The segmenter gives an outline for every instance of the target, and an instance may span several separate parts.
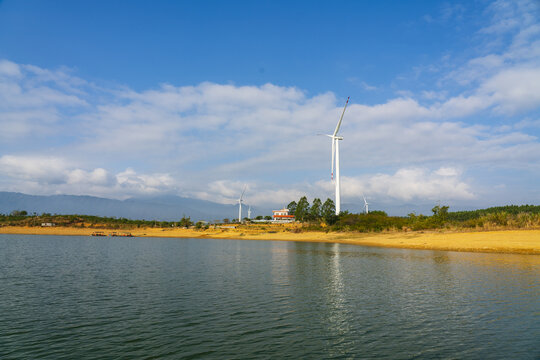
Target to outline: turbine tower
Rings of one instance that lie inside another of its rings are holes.
[[[248,211],[248,219],[252,220],[251,219],[251,207],[249,204]]]
[[[239,209],[239,213],[238,220],[240,224],[242,221],[242,206],[243,196],[245,192],[246,188],[246,186],[244,186],[243,190],[239,199],[238,200]]]
[[[340,205],[340,177],[339,154],[339,140],[343,140],[343,137],[337,135],[338,134],[342,121],[349,99],[348,97],[344,108],[340,118],[334,131],[333,135],[326,135],[332,139],[332,157],[331,176],[335,183],[335,204],[336,216],[341,212]],[[335,180],[334,177],[334,163],[335,165]]]
[[[366,200],[365,196],[363,196],[364,202],[364,209],[366,214],[370,213],[369,212],[368,207],[369,203]]]

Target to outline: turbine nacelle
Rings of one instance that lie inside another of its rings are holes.
[[[326,134],[324,135],[328,137],[329,137],[334,140],[343,140],[343,137],[341,136],[337,136]]]

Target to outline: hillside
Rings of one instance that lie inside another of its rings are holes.
[[[112,217],[132,219],[140,219],[164,221],[177,221],[185,215],[196,221],[201,220],[210,221],[227,218],[238,218],[238,205],[226,205],[202,200],[172,196],[164,196],[148,198],[137,198],[122,200],[109,199],[90,196],[58,195],[44,196],[33,195],[11,192],[0,192],[0,213],[8,214],[15,210],[23,210],[31,214],[35,213],[40,214],[44,213],[57,214],[80,214],[107,217]],[[252,208],[252,216],[271,214],[271,209]],[[243,214],[247,214],[245,209]]]

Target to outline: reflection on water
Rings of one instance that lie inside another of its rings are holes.
[[[540,351],[540,256],[527,255],[488,254],[369,248],[340,244],[211,240],[195,239],[138,239],[0,235],[0,358],[188,358],[410,358],[539,358]]]

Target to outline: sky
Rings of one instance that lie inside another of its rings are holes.
[[[0,2],[0,190],[39,195],[60,194],[89,195],[118,199],[153,196],[174,195],[233,204],[246,184],[246,203],[256,206],[283,206],[305,194],[308,199],[334,197],[331,176],[331,140],[321,135],[333,132],[346,100],[350,96],[340,133],[342,204],[357,204],[366,196],[372,209],[411,204],[447,203],[453,209],[514,204],[540,204],[540,0],[405,1],[26,1],[4,0]]]

